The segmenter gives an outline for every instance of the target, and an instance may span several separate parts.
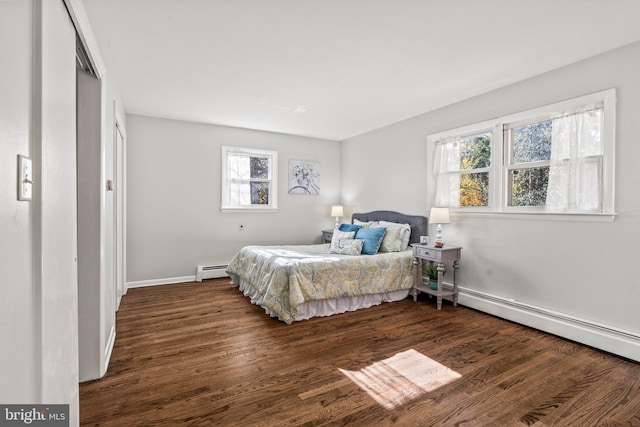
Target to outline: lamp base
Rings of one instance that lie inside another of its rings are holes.
[[[436,237],[434,243],[434,247],[440,248],[444,246],[444,243],[442,239],[442,226],[441,224],[437,224],[436,233]]]

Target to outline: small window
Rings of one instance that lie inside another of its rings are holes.
[[[268,210],[277,208],[277,151],[222,146],[222,196],[221,209],[227,209]]]

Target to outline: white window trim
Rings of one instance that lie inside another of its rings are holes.
[[[233,213],[234,212],[278,212],[278,185],[277,181],[278,173],[278,152],[274,150],[269,150],[230,146],[221,146],[221,191],[220,208],[221,212]],[[228,180],[227,161],[227,156],[231,153],[237,153],[251,155],[261,155],[271,157],[271,184],[269,197],[272,202],[268,205],[225,206],[225,201],[227,197],[228,188],[227,184]]]
[[[430,167],[427,189],[427,212],[432,207],[435,199],[435,153],[436,143],[443,139],[478,133],[492,129],[492,141],[491,164],[489,176],[489,207],[466,207],[450,208],[452,215],[460,217],[481,215],[505,218],[534,219],[564,221],[569,220],[601,222],[612,222],[615,217],[615,120],[617,96],[615,88],[598,92],[513,114],[429,135],[427,139],[428,163]],[[544,208],[507,206],[508,195],[506,186],[509,166],[505,160],[507,148],[503,136],[504,125],[533,120],[538,117],[544,117],[598,102],[604,103],[604,124],[602,136],[604,140],[603,171],[603,213],[589,213],[577,212],[561,213],[544,211]]]

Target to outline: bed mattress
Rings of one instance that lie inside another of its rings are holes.
[[[252,302],[261,306],[271,315],[287,323],[315,316],[324,316],[406,298],[413,284],[413,259],[412,250],[361,256],[329,254],[329,244],[294,246],[248,246],[241,249],[229,264],[227,272],[240,289]]]

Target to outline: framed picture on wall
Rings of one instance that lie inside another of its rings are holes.
[[[289,160],[288,179],[288,194],[295,194],[318,195],[320,192],[319,178],[320,180],[320,162],[316,161],[300,160]]]

